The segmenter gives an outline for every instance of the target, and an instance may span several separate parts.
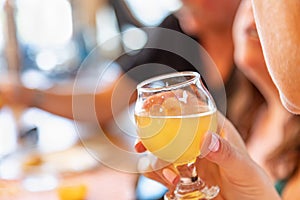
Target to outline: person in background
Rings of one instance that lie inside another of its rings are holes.
[[[274,184],[279,194],[281,194],[283,199],[298,199],[300,197],[297,191],[300,183],[299,173],[300,165],[299,161],[300,151],[300,117],[292,114],[287,111],[280,102],[280,98],[277,90],[271,79],[266,66],[255,24],[250,0],[243,0],[237,13],[233,32],[235,48],[235,60],[239,69],[252,81],[262,94],[263,98],[256,108],[255,115],[255,119],[247,136],[246,144],[246,148],[250,156],[256,163],[262,167]],[[176,179],[176,174],[164,173],[162,170],[158,177],[151,173],[147,175],[164,183],[172,190],[173,186],[170,181],[164,182],[164,174],[168,174],[168,177],[172,177],[171,182]],[[224,185],[220,195],[227,198],[228,186]],[[240,163],[236,166],[232,164],[229,168],[233,171],[235,166],[237,171],[243,164],[246,169],[246,164]],[[138,143],[136,146],[138,151],[143,150],[142,144]],[[249,173],[248,178],[250,181],[253,177],[253,173]],[[220,168],[224,168],[224,163],[221,163]],[[234,143],[231,138],[224,137]],[[211,145],[217,148],[219,145]],[[228,157],[228,151],[224,156]],[[235,199],[245,199],[240,197]],[[257,197],[253,193],[253,197]],[[218,141],[218,138],[213,141]]]
[[[233,52],[232,27],[236,11],[240,3],[240,0],[220,1],[200,0],[182,0],[183,6],[176,12],[167,17],[158,27],[169,29],[183,34],[199,43],[207,52],[216,65],[221,77],[221,82],[215,81],[217,75],[215,70],[207,68],[202,68],[202,56],[200,51],[184,44],[177,45],[178,48],[185,51],[199,59],[199,64],[194,66],[184,59],[168,51],[164,51],[157,49],[144,49],[140,52],[134,55],[124,55],[117,61],[123,69],[125,73],[135,68],[144,64],[148,64],[157,63],[168,66],[170,70],[181,71],[199,71],[204,78],[206,83],[210,86],[210,91],[216,101],[218,107],[223,104],[228,107],[226,111],[222,110],[235,125],[244,138],[247,134],[250,128],[249,123],[253,118],[253,109],[248,109],[252,102],[253,98],[259,97],[248,80],[236,69],[233,57]],[[5,92],[7,97],[11,96],[10,100],[21,102],[27,105],[39,108],[55,114],[69,118],[73,118],[72,101],[73,94],[71,86],[65,90],[59,86],[45,91],[20,87],[16,90],[18,95],[12,92]],[[135,83],[151,76],[158,75],[162,73],[167,73],[159,66],[155,69],[153,65],[149,65],[149,72],[146,78],[138,74],[129,78],[120,85],[117,80],[111,85],[100,92],[94,94],[82,93],[80,99],[90,99],[91,95],[95,95],[95,106],[97,118],[101,124],[107,124],[111,119],[113,114],[111,101],[116,85],[121,86],[120,95],[129,90]],[[115,111],[121,111],[124,107],[128,106],[129,101],[118,101],[120,103]],[[83,120],[90,120],[90,115],[85,113],[83,108],[80,118]],[[154,42],[160,43],[165,39],[161,37],[159,29]],[[249,90],[254,93],[247,96],[240,95],[243,90]],[[218,96],[225,85],[226,99]],[[3,86],[2,90],[10,90],[9,87],[5,88]],[[125,95],[120,99],[126,99]],[[118,75],[121,79],[122,74]]]
[[[240,80],[242,75],[237,72],[233,58],[232,26],[234,17],[239,4],[241,0],[231,0],[226,3],[222,1],[194,0],[183,0],[181,9],[167,16],[159,26],[160,29],[154,30],[155,38],[148,42],[149,46],[153,46],[166,43],[170,37],[166,33],[161,30],[166,29],[175,31],[199,43],[205,50],[215,64],[217,71],[213,66],[205,68],[203,52],[198,49],[199,47],[193,47],[180,41],[174,42],[170,41],[172,49],[161,50],[161,49],[144,48],[135,55],[130,54],[122,56],[119,61],[122,68],[127,72],[140,66],[148,65],[144,68],[146,75],[139,73],[135,76],[131,76],[135,81],[140,82],[150,77],[164,73],[178,71],[198,71],[204,79],[209,87],[211,93],[215,100],[217,105],[224,103],[224,101],[228,101],[228,111],[230,106],[229,100],[233,95]],[[180,55],[176,55],[172,50],[176,52],[186,52],[194,59],[196,64],[192,64]],[[219,96],[225,84],[227,98],[223,99]],[[164,64],[168,69],[162,68]],[[220,77],[221,81],[216,80]]]
[[[168,66],[171,70],[180,71],[199,71],[204,76],[205,80],[210,87],[210,91],[214,97],[218,105],[223,104],[227,99],[227,112],[229,116],[234,115],[235,109],[231,101],[235,96],[237,89],[245,79],[236,69],[233,61],[232,26],[233,20],[240,1],[241,0],[231,0],[225,4],[223,1],[211,2],[213,1],[183,0],[183,7],[175,13],[170,15],[161,23],[160,28],[165,28],[182,33],[200,43],[211,57],[217,67],[221,77],[221,81],[214,81],[217,75],[215,70],[207,68],[202,68],[201,52],[197,49],[192,49],[181,44],[175,47],[188,52],[196,58],[200,58],[198,66],[193,66],[187,61],[179,56],[167,51],[145,49],[133,56],[129,55],[123,55],[117,61],[123,69],[125,73],[138,66],[151,63],[158,63]],[[1,91],[5,94],[6,102],[15,101],[25,105],[42,109],[55,114],[69,118],[73,118],[72,99],[74,97],[72,85],[64,88],[60,85],[54,87],[48,90],[29,89],[19,85],[9,86],[2,84]],[[116,79],[109,87],[105,88],[100,92],[92,93],[82,92],[79,98],[88,99],[95,94],[95,107],[98,120],[103,124],[107,123],[112,117],[111,104],[112,95],[119,79]],[[150,67],[147,77],[139,75],[131,77],[134,80],[123,81],[120,91],[127,91],[134,83],[155,75],[167,72],[159,66],[155,68]],[[122,101],[123,103],[116,108],[117,111],[127,106],[129,102]],[[226,99],[218,96],[225,85]],[[82,120],[90,120],[89,116],[83,112],[82,116]],[[154,42],[161,42],[159,30]],[[241,120],[241,116],[232,117]],[[120,78],[123,74],[118,75]]]
[[[76,117],[77,120],[91,122],[95,122],[90,112],[85,111],[84,107],[88,104],[91,103],[91,99],[95,99],[95,112],[97,116],[97,121],[103,125],[107,123],[111,120],[113,113],[112,114],[111,101],[115,86],[119,84],[116,78],[115,82],[108,84],[105,87],[101,87],[101,90],[94,93],[90,92],[85,92],[84,90],[79,94],[73,94],[73,82],[69,83],[59,84],[55,85],[49,89],[45,90],[27,88],[20,84],[18,84],[9,80],[7,81],[1,81],[0,85],[0,89],[3,99],[3,104],[20,104],[24,106],[31,107],[35,107],[57,115],[71,119],[74,119],[72,103],[73,98],[81,98],[82,108],[81,115]],[[134,86],[131,85],[134,84],[132,80],[128,78],[125,84],[122,85],[122,90],[127,91]],[[116,113],[120,112],[124,107],[128,106],[128,102],[124,101],[120,101],[117,107],[114,108]],[[127,94],[120,93],[118,94],[128,96]]]
[[[233,50],[232,28],[233,22],[240,0],[231,0],[227,2],[206,0],[202,1],[196,0],[182,0],[183,6],[176,13],[172,14],[165,19],[159,27],[173,30],[182,33],[200,43],[210,56],[215,63],[222,78],[222,85],[213,81],[215,76],[214,71],[204,71],[204,68],[193,66],[178,55],[174,55],[169,52],[158,50],[144,49],[136,55],[123,55],[118,62],[125,72],[129,71],[135,67],[149,63],[159,63],[168,66],[177,71],[200,71],[208,85],[213,86],[209,89],[217,102],[219,100],[218,96],[220,88],[225,87],[227,102],[227,113],[225,113],[237,128],[245,141],[250,134],[252,121],[255,119],[256,109],[262,102],[262,97],[247,79],[236,69],[233,57]],[[69,118],[73,118],[72,99],[73,95],[72,86],[65,89],[60,86],[55,87],[45,91],[15,86],[12,86],[18,88],[10,91],[11,87],[6,87],[0,88],[10,100],[20,102],[26,105],[39,108],[55,114]],[[90,99],[91,95],[95,95],[95,106],[97,117],[100,123],[104,125],[110,121],[113,115],[111,101],[116,86],[121,87],[119,95],[129,91],[135,83],[148,77],[141,77],[138,73],[138,76],[129,78],[120,85],[117,78],[111,85],[101,91],[94,94],[82,93],[80,99]],[[192,49],[181,44],[177,48],[185,48],[190,54],[200,58],[203,56],[197,49]],[[152,73],[146,74],[150,76],[166,73],[159,67],[156,69],[149,68]],[[119,105],[115,111],[121,111],[124,107],[128,106],[129,101],[119,101]],[[80,117],[83,120],[91,120],[89,115],[83,108]],[[158,32],[155,42],[160,42],[160,33]],[[122,99],[126,99],[126,93],[125,95],[118,98]],[[248,91],[246,96],[243,92]],[[122,74],[118,75],[121,79]],[[201,58],[199,64],[201,67]]]

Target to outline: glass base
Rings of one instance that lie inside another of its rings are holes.
[[[166,193],[164,197],[164,200],[209,200],[215,198],[218,194],[220,190],[221,189],[217,186],[207,187],[204,182],[199,179],[194,182],[185,183],[183,182],[179,183],[174,193]]]

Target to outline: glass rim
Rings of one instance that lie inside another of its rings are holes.
[[[165,90],[178,89],[176,88],[184,87],[190,84],[195,82],[196,80],[200,80],[201,75],[197,72],[191,71],[186,71],[182,72],[175,72],[161,75],[153,77],[143,81],[137,85],[137,89],[142,92],[153,92]],[[192,78],[186,80],[180,83],[173,84],[171,85],[158,88],[149,88],[143,87],[146,85],[152,82],[153,82],[170,78],[182,77],[185,76],[192,76]]]

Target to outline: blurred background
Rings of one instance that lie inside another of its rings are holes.
[[[27,76],[33,77],[36,72],[40,72],[44,77],[56,80],[70,77],[93,48],[98,45],[129,29],[145,26],[156,26],[171,12],[179,8],[180,4],[179,0],[167,0],[163,1],[153,0],[145,0],[141,1],[135,0],[114,1],[100,0],[88,0],[84,1],[76,0],[1,0],[1,22],[0,29],[2,34],[0,39],[1,61],[1,67],[19,68],[23,73],[24,78]],[[126,39],[126,35],[122,35],[119,43],[101,47],[106,55],[119,54],[125,48],[132,48]]]
[[[139,40],[141,44],[134,43],[131,38],[126,33],[127,30],[135,30],[136,34],[142,34],[138,27],[151,26],[156,26],[169,14],[179,8],[181,4],[179,0],[166,0],[162,1],[156,0],[109,0],[21,0],[0,0],[0,77],[5,78],[7,72],[12,71],[25,87],[32,88],[45,89],[49,88],[54,84],[58,84],[74,78],[80,66],[84,60],[95,47],[99,47],[101,54],[99,59],[110,59],[120,55],[127,49],[141,48],[145,41]],[[36,119],[38,124],[43,124],[46,119],[47,114],[43,113],[43,117],[35,117],[32,111],[26,114],[24,121],[33,123]],[[51,130],[55,127],[60,127],[63,133],[67,133],[62,125],[56,126],[51,123]],[[1,126],[1,134],[7,132],[5,126]],[[96,63],[102,60],[95,60],[95,68],[102,66]],[[10,123],[3,123],[7,125]]]
[[[10,71],[25,86],[29,88],[48,89],[55,85],[73,80],[81,65],[95,47],[99,47],[101,54],[98,59],[110,60],[130,49],[141,48],[147,38],[140,37],[142,40],[132,40],[132,35],[125,34],[127,30],[134,30],[135,36],[143,35],[141,27],[150,26],[157,26],[168,15],[182,6],[180,0],[65,0],[0,0],[0,80],[7,78],[6,76]],[[68,149],[78,142],[78,136],[72,121],[35,108],[14,108],[3,106],[0,110],[0,165],[6,156],[15,152],[26,143],[37,144],[43,152],[53,152]],[[9,167],[5,169],[5,174],[0,170],[1,178],[13,178],[15,172]],[[95,60],[95,67],[102,67],[100,60]],[[30,189],[39,191],[33,184]],[[48,183],[43,189],[51,188]],[[0,197],[1,195],[1,180],[0,182]],[[113,38],[112,42],[105,42]],[[1,103],[1,92],[0,94],[0,105]]]

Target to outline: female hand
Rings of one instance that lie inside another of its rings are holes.
[[[220,194],[214,199],[241,199],[245,200],[256,199],[280,199],[271,181],[266,174],[249,156],[245,146],[239,134],[230,122],[220,114],[219,114],[218,118],[220,130],[222,134],[222,138],[214,133],[207,133],[204,144],[201,149],[201,152],[205,152],[202,157],[197,160],[197,169],[200,177],[209,185],[219,185],[221,189]],[[171,193],[174,189],[176,184],[179,180],[179,176],[173,166],[170,165],[161,169],[155,167],[155,171],[145,173],[144,175],[161,183],[168,187]],[[135,145],[137,152],[142,152],[146,150],[142,143],[139,142]],[[156,163],[152,163],[152,165],[159,165],[162,161],[157,161]]]

